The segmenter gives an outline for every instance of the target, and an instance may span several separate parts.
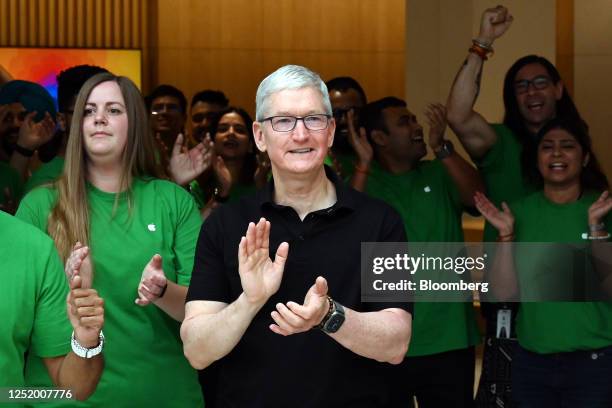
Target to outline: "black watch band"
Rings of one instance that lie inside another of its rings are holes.
[[[16,143],[14,147],[14,151],[18,152],[20,154],[25,157],[31,157],[33,156],[35,151],[23,147]]]
[[[328,310],[326,314],[324,316],[320,323],[312,328],[322,330],[325,324],[331,315],[332,314],[334,305],[333,304],[333,300],[328,296],[327,295],[328,306]]]
[[[159,295],[159,298],[162,298],[165,294],[168,287],[168,281],[166,281],[166,283],[162,289],[162,290]]]
[[[449,156],[454,152],[454,148],[453,144],[449,141],[448,140],[444,140],[442,144],[440,149],[434,152],[436,158],[440,160],[444,159]]]
[[[315,326],[317,328],[328,334],[337,332],[345,321],[345,311],[343,306],[339,303],[335,301],[328,296],[328,301],[330,305],[330,309],[319,325]]]

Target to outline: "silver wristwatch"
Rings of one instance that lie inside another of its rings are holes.
[[[91,348],[87,348],[78,343],[76,339],[73,331],[71,339],[71,346],[74,353],[79,357],[88,359],[92,358],[96,356],[102,352],[105,338],[101,330],[99,336],[99,343],[97,347]]]

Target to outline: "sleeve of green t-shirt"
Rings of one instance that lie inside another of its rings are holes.
[[[34,189],[25,196],[21,202],[15,215],[18,218],[34,226],[44,232],[47,230],[48,217],[55,202],[55,195],[54,190],[46,187],[40,187]]]
[[[497,136],[496,141],[482,159],[476,161],[477,166],[481,169],[487,169],[489,170],[497,165],[501,164],[506,145],[510,140],[512,134],[509,128],[502,124],[491,124]]]
[[[184,286],[188,286],[190,282],[193,266],[195,249],[202,221],[200,214],[192,197],[183,189],[177,188],[176,191],[177,215],[175,231],[174,250],[176,257],[176,261],[175,268],[177,276],[177,284]]]
[[[68,286],[64,274],[62,263],[51,240],[45,239],[43,248],[38,250],[36,254],[32,254],[33,262],[36,271],[40,276],[40,287],[37,295],[35,316],[31,341],[31,352],[40,357],[54,357],[67,354],[70,350],[70,339],[72,328],[66,313],[66,299],[68,292]]]

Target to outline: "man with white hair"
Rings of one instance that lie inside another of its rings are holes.
[[[406,240],[401,218],[389,205],[347,188],[323,162],[333,141],[335,126],[326,86],[317,74],[303,67],[288,64],[263,79],[257,91],[257,120],[253,125],[257,147],[270,156],[273,178],[269,184],[255,195],[217,209],[203,225],[196,250],[196,260],[187,299],[186,314],[181,330],[185,355],[195,368],[202,369],[217,361],[218,385],[213,403],[220,406],[279,407],[322,407],[327,406],[382,407],[388,404],[390,367],[403,361],[411,335],[412,303],[362,303],[360,285],[360,242],[397,242]]]

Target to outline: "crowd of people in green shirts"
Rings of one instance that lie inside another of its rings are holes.
[[[82,318],[104,315],[104,337],[87,325],[104,350],[104,369],[82,395],[89,398],[80,406],[106,406],[111,401],[134,405],[201,406],[204,402],[197,374],[184,357],[179,333],[201,220],[218,206],[251,193],[269,181],[270,161],[255,151],[251,117],[243,109],[229,106],[226,98],[215,90],[196,94],[191,104],[190,134],[186,134],[187,102],[180,90],[163,84],[144,99],[134,84],[99,67],[78,66],[59,74],[58,113],[44,88],[25,81],[12,81],[0,87],[0,206],[19,220],[0,213],[1,270],[14,276],[0,288],[0,309],[7,318],[1,325],[0,386],[57,386],[59,373],[50,369],[48,359],[70,353],[70,326],[65,316],[65,296],[87,291],[91,303],[103,299],[103,306],[88,308]],[[506,73],[503,94],[505,113],[503,124],[490,124],[474,109],[485,60],[492,54],[494,40],[505,34],[514,19],[507,9],[501,6],[484,11],[479,33],[458,73],[446,104],[432,103],[425,112],[430,126],[428,138],[405,101],[389,96],[369,103],[361,86],[351,77],[333,78],[327,84],[337,126],[335,140],[326,162],[353,188],[391,204],[402,217],[409,242],[463,242],[462,215],[466,212],[485,216],[484,241],[589,243],[595,255],[607,259],[612,204],[607,178],[601,170],[587,128],[555,67],[542,56],[528,55],[515,62]],[[482,341],[472,303],[416,302],[410,348],[395,377],[393,406],[408,406],[415,397],[420,407],[492,406],[494,400],[521,407],[612,407],[612,303],[608,302],[516,302],[520,294],[533,290],[530,264],[548,261],[542,256],[515,258],[508,248],[499,250],[487,270],[489,281],[506,283],[495,287],[497,300],[512,302],[486,305],[485,365],[504,353],[512,376],[485,366],[476,402],[473,397],[476,346]],[[476,166],[459,155],[445,135],[447,121]],[[511,317],[505,338],[495,330],[500,310]],[[35,150],[42,165],[30,175],[29,168]],[[83,327],[68,308],[75,333],[83,333]],[[428,145],[436,159],[424,160]],[[612,286],[609,276],[603,276],[603,288]],[[65,285],[62,264],[70,283]]]

